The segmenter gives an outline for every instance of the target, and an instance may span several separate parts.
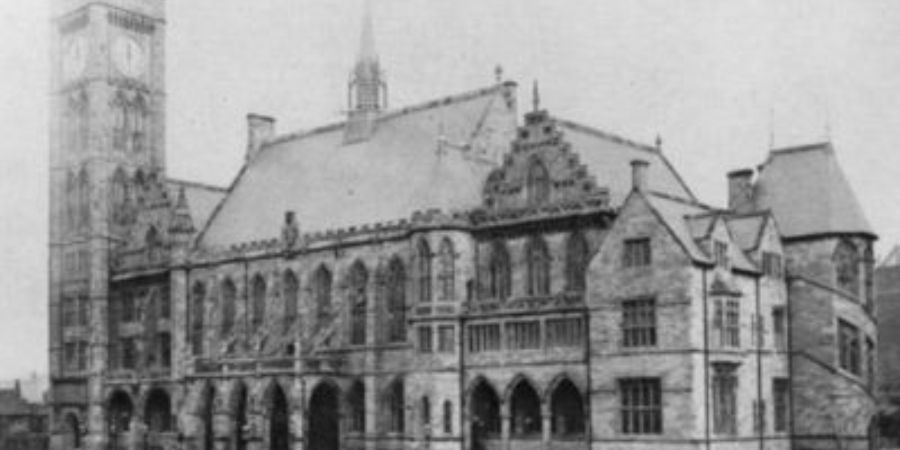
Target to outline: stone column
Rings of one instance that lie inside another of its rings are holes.
[[[501,427],[501,447],[505,450],[512,450],[510,438],[512,429],[511,416],[508,401],[500,405],[501,413],[500,411]]]
[[[305,379],[298,377],[294,379],[289,400],[290,426],[292,438],[291,439],[291,448],[294,450],[305,450],[304,440],[306,427],[307,396]],[[300,347],[298,346],[298,352]]]
[[[549,404],[545,403],[541,405],[542,434],[542,447],[546,450],[551,450],[551,427],[552,413]]]

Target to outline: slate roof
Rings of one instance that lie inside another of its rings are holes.
[[[174,199],[178,198],[178,193],[179,189],[184,188],[186,197],[193,222],[195,228],[200,229],[204,226],[217,205],[224,199],[227,192],[226,189],[190,181],[170,179],[166,179],[169,192],[169,198]]]
[[[854,193],[836,159],[833,148],[830,143],[817,144],[773,150],[766,161],[760,167],[754,194],[756,209],[770,209],[778,223],[783,237],[791,238],[830,233],[861,233],[875,235]]]
[[[726,216],[726,221],[734,240],[741,249],[748,251],[755,250],[759,245],[768,216],[768,212],[761,212],[752,214],[733,216]]]
[[[642,159],[649,163],[646,181],[648,190],[694,201],[696,200],[693,194],[674,169],[661,151],[651,146],[640,144],[606,132],[559,118],[555,118],[559,127],[564,133],[564,140],[571,144],[573,151],[578,153],[580,161],[588,167],[590,173],[596,177],[597,186],[610,188],[611,205],[618,206],[622,204],[632,189],[630,162],[635,159]]]
[[[384,114],[378,119],[375,132],[369,140],[345,145],[343,123],[327,126],[302,134],[277,138],[244,167],[200,237],[200,246],[224,246],[244,242],[273,238],[279,235],[285,211],[294,210],[302,233],[404,219],[414,211],[436,208],[447,210],[467,209],[480,205],[483,180],[495,166],[493,162],[466,156],[458,148],[482,139],[484,134],[514,135],[516,124],[515,107],[507,103],[507,83],[422,105]],[[439,141],[446,142],[439,153]]]
[[[712,263],[711,259],[697,243],[693,235],[693,229],[690,223],[689,217],[709,212],[709,208],[691,200],[677,198],[656,193],[646,193],[645,198],[687,253],[690,258],[696,262],[707,263]]]

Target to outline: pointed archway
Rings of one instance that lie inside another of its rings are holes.
[[[232,425],[232,447],[236,450],[247,450],[247,437],[245,434],[246,427],[248,423],[248,392],[247,388],[240,380],[235,386],[231,394],[231,410],[233,422]]]
[[[272,385],[269,389],[268,399],[269,403],[268,420],[268,428],[269,432],[268,441],[270,450],[289,450],[291,438],[290,425],[290,419],[287,398],[282,388],[277,383]]]
[[[309,428],[308,432],[309,438],[309,450],[339,450],[340,443],[339,410],[339,393],[337,388],[328,382],[318,384],[310,397],[309,416]]]

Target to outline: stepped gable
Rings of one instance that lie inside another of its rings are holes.
[[[772,150],[767,159],[760,167],[754,190],[754,202],[757,210],[771,209],[784,238],[791,239],[826,234],[849,233],[876,236],[862,209],[835,156],[831,143],[816,144]]]
[[[514,83],[504,83],[487,88],[380,115],[373,135],[367,139],[346,144],[343,123],[326,126],[306,133],[278,137],[265,146],[255,158],[244,167],[224,200],[213,214],[199,240],[200,246],[226,246],[236,243],[265,239],[279,235],[285,211],[294,211],[302,233],[313,232],[409,217],[413,211],[435,208],[450,210],[467,209],[480,205],[482,182],[494,166],[496,155],[506,149],[497,147],[501,141],[508,143],[515,131]]]

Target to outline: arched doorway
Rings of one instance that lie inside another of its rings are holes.
[[[568,379],[564,379],[554,388],[551,398],[551,431],[554,439],[562,439],[580,437],[584,436],[585,428],[585,418],[584,403],[582,399],[581,394],[572,382]]]
[[[134,408],[130,396],[126,393],[122,391],[115,391],[110,397],[108,404],[108,411],[107,424],[111,448],[116,449],[123,448],[127,444],[126,439],[129,430]]]
[[[77,449],[81,448],[80,424],[77,415],[70,413],[64,417],[63,440],[63,448],[68,449]]]
[[[157,433],[171,431],[172,427],[172,421],[171,404],[169,396],[167,392],[161,389],[154,389],[149,394],[146,401],[144,416],[148,431]]]
[[[501,430],[500,407],[500,403],[499,398],[495,390],[485,381],[480,381],[472,392],[471,397],[471,448],[474,450],[481,450],[487,448],[485,440],[498,438]]]
[[[338,404],[339,394],[337,388],[327,383],[321,383],[315,389],[310,397],[309,418],[309,450],[339,450],[339,415]]]
[[[291,436],[289,420],[289,414],[287,398],[282,389],[278,384],[274,384],[270,387],[269,394],[269,450],[289,450]]]
[[[246,386],[242,383],[238,382],[233,391],[231,397],[231,411],[233,415],[232,446],[235,450],[246,450],[247,446],[245,431],[246,426],[248,422],[247,411],[248,395]]]
[[[513,438],[520,439],[540,439],[542,431],[541,402],[536,390],[526,381],[522,379],[515,386],[510,396],[510,433]]]

